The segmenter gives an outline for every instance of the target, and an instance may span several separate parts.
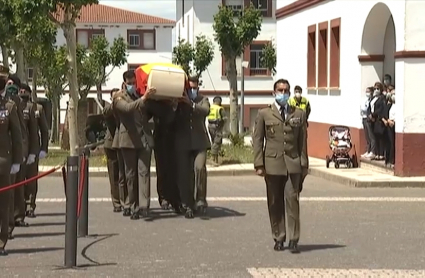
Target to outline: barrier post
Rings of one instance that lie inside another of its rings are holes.
[[[79,156],[67,156],[67,166],[66,201],[66,216],[65,239],[65,256],[64,261],[65,267],[71,268],[76,266],[77,252],[77,213],[78,191],[78,172]]]
[[[83,153],[83,158],[85,161],[85,165],[84,169],[80,169],[80,171],[84,171],[84,181],[81,204],[81,210],[80,215],[78,221],[78,236],[80,237],[84,237],[88,236],[88,217],[89,195],[89,163],[90,149],[86,148]]]

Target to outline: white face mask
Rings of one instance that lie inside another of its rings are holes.
[[[296,98],[301,98],[301,93],[296,92],[295,95]]]
[[[392,95],[391,98],[392,102],[395,103],[395,95]]]
[[[375,90],[373,95],[376,96],[380,95],[380,91],[379,90]]]
[[[371,93],[370,92],[366,92],[366,97],[369,98],[371,97]]]

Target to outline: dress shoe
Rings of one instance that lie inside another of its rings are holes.
[[[20,220],[22,221],[16,221],[15,224],[16,227],[27,227],[30,225],[24,221]]]
[[[8,254],[8,253],[4,248],[0,248],[0,256],[7,256]]]
[[[193,219],[194,217],[194,213],[192,209],[188,208],[187,207],[185,214],[185,218],[188,219]]]
[[[136,220],[140,219],[140,215],[139,212],[133,212],[133,213],[130,218],[132,220]]]
[[[198,206],[197,211],[197,213],[201,215],[205,215],[207,211],[207,207],[205,206]]]
[[[185,211],[181,204],[173,204],[172,203],[171,208],[174,212],[178,214],[182,214]]]
[[[300,253],[299,248],[298,250],[298,245],[296,241],[291,241],[290,240],[289,245],[288,247],[291,253],[296,254]]]
[[[142,209],[139,213],[140,217],[146,218],[149,217],[150,213],[150,212],[149,208],[144,208],[146,209]]]
[[[123,216],[126,217],[131,216],[131,212],[130,209],[124,209]]]
[[[274,250],[277,251],[283,251],[284,249],[284,242],[282,241],[276,241],[274,246]]]
[[[14,238],[13,234],[9,233],[8,236],[8,240],[13,240]]]
[[[161,208],[164,210],[169,210],[170,208],[170,203],[166,200],[162,200],[161,203]]]
[[[122,207],[115,207],[113,210],[114,213],[118,213],[122,211]]]
[[[30,210],[26,212],[26,216],[30,218],[35,218],[36,216],[34,211],[32,210]]]

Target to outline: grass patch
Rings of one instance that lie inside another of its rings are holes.
[[[252,163],[253,161],[253,156],[252,147],[246,146],[238,146],[236,147],[228,145],[223,145],[220,154],[220,164],[225,165],[235,164]],[[49,152],[46,158],[40,160],[40,166],[55,166],[63,163],[66,159],[70,152],[62,150],[53,149],[48,151]],[[106,167],[106,157],[104,154],[103,149],[99,149],[91,153],[90,160],[90,167]],[[210,153],[208,151],[208,159],[207,163],[212,164]],[[152,165],[155,165],[155,160],[153,155],[152,158]]]

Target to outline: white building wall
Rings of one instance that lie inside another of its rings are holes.
[[[308,26],[338,18],[341,18],[340,61],[340,95],[306,95],[313,106],[309,121],[330,124],[340,124],[360,128],[361,124],[359,113],[360,104],[363,99],[366,85],[361,83],[362,70],[358,59],[358,55],[362,54],[362,39],[364,24],[372,7],[380,1],[353,1],[335,0],[324,3],[283,18],[277,20],[277,76],[289,79],[291,86],[300,85],[307,93],[307,30]],[[405,1],[384,1],[391,11],[395,24],[397,51],[404,50]],[[371,78],[366,82],[369,86],[383,77],[376,76],[374,65],[370,65],[369,70]],[[397,88],[403,84],[399,79],[404,76],[397,70]],[[368,54],[382,54],[382,49],[377,53]],[[368,70],[367,65],[363,70]]]

